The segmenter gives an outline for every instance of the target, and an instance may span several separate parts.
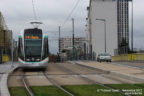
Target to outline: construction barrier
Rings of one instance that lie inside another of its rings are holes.
[[[112,61],[144,61],[144,53],[134,53],[132,54],[125,54],[116,56],[112,56]]]
[[[11,47],[12,35],[12,31],[7,28],[4,18],[2,15],[1,11],[0,14],[0,63],[2,63],[10,61]]]
[[[6,62],[10,61],[10,57],[7,55],[3,55],[2,58],[2,62]]]

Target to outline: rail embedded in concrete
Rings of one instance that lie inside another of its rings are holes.
[[[47,76],[47,73],[43,72],[44,76],[54,85],[58,88],[65,92],[66,93],[70,96],[74,96],[74,95],[62,87],[53,80]]]
[[[69,74],[73,74],[80,75],[78,76],[89,82],[91,82],[95,84],[97,84],[106,88],[114,90],[115,88],[112,87],[98,82],[94,80],[90,79],[87,77],[78,73],[71,70],[61,65],[57,64],[56,63],[57,66],[65,71],[71,73]],[[132,96],[130,95],[126,95],[125,92],[121,91],[120,89],[119,92],[120,93],[126,96]],[[104,72],[105,72],[105,71],[104,70]]]
[[[35,96],[33,92],[30,90],[29,85],[26,83],[25,74],[24,72],[22,75],[22,81],[24,85],[25,89],[26,89],[30,96]]]
[[[119,77],[133,81],[142,82],[144,82],[144,78],[137,77],[133,75],[129,74],[126,74],[114,71],[108,71],[109,72],[111,74],[115,76],[119,76]],[[75,62],[75,64],[79,64],[80,65],[89,67],[97,69],[103,71],[107,72],[107,71],[107,70],[102,69],[97,67],[86,65],[80,62]]]

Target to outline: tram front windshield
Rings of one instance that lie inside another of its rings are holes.
[[[25,57],[28,58],[32,57],[36,57],[40,58],[41,57],[42,45],[42,34],[41,30],[37,30],[39,29],[35,30],[37,29],[33,30],[35,29],[31,30],[33,29],[30,30],[25,32],[24,38],[25,38],[24,44],[25,48]]]

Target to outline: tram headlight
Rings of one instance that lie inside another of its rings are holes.
[[[39,57],[37,60],[36,58],[36,61],[40,61]]]
[[[30,59],[26,59],[26,61],[30,61]]]

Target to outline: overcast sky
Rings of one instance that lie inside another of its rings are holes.
[[[136,48],[143,49],[144,51],[144,43],[143,45],[144,39],[144,27],[143,29],[144,25],[144,7],[143,3],[144,5],[144,0],[134,0],[134,47]]]
[[[78,36],[85,36],[85,23],[86,25],[85,19],[87,16],[87,12],[86,8],[89,4],[89,0],[81,0],[70,18],[69,18],[67,24],[66,22],[64,26],[61,25],[63,25],[66,19],[78,0],[34,0],[35,7],[38,20],[44,23],[45,24],[41,25],[41,28],[43,28],[45,33],[49,35],[50,47],[51,45],[50,49],[52,53],[56,53],[58,49],[57,39],[58,37],[58,26],[62,26],[61,32],[61,35],[64,36],[71,36],[72,34],[72,29],[71,18],[75,18],[75,35]],[[0,10],[2,13],[9,28],[10,29],[13,31],[14,37],[15,38],[17,38],[19,33],[22,29],[31,27],[32,26],[28,23],[31,21],[34,21],[33,9],[31,0],[0,0]],[[143,3],[144,5],[144,0],[134,0],[134,47],[144,49],[144,44],[140,42],[144,42],[144,33],[143,29],[144,25],[144,8]]]
[[[85,19],[87,15],[87,11],[86,8],[89,4],[89,0],[80,0],[75,10],[71,16],[65,24],[64,23],[66,19],[76,4],[78,0],[34,0],[35,7],[37,16],[39,21],[43,22],[44,24],[40,26],[40,27],[44,29],[43,31],[47,34],[49,35],[49,39],[50,47],[51,52],[52,52],[56,53],[58,49],[58,42],[57,44],[58,38],[58,26],[62,26],[61,31],[61,36],[71,36],[72,34],[72,23],[71,18],[74,18],[75,20],[75,35],[78,36],[85,36],[85,23],[86,25]],[[14,38],[17,38],[20,31],[25,28],[31,27],[32,26],[28,23],[31,21],[34,21],[33,9],[32,4],[32,0],[0,0],[0,11],[2,11],[2,13],[9,28],[10,29],[12,29],[14,34]]]

